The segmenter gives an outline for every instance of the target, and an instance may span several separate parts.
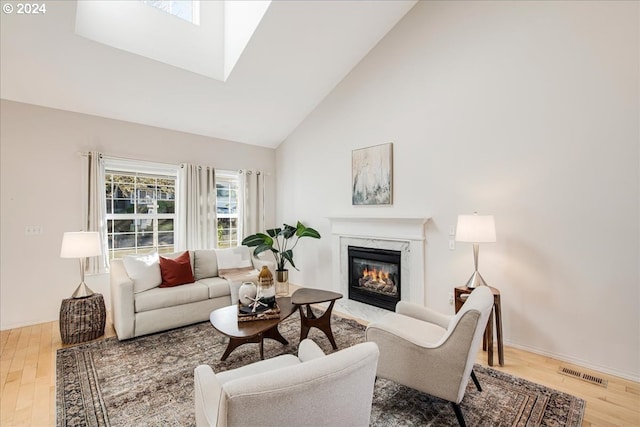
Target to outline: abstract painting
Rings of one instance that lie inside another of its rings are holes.
[[[392,153],[393,143],[379,145],[355,150],[352,151],[352,205],[388,205],[392,204],[392,170],[393,158]]]

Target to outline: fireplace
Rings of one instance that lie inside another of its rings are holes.
[[[349,299],[393,311],[401,298],[401,252],[393,250],[348,246],[348,262],[349,272],[348,291]]]

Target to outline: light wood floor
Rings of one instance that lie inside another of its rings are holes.
[[[9,330],[0,332],[0,426],[54,426],[56,417],[55,408],[56,350],[63,347],[61,342],[58,321]],[[630,381],[578,367],[546,357],[505,346],[505,366],[494,368],[583,398],[587,402],[583,426],[640,426],[640,383]],[[560,365],[576,368],[583,372],[598,376],[609,381],[606,388],[562,375],[557,372]],[[477,362],[487,366],[486,353],[479,351]],[[114,331],[108,319],[105,337],[114,336]]]

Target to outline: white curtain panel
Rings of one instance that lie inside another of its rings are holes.
[[[179,173],[179,190],[176,197],[178,206],[177,217],[176,250],[214,249],[217,245],[215,169],[211,167],[206,167],[190,164],[182,164]]]
[[[105,219],[106,215],[105,172],[105,168],[102,154],[98,152],[93,151],[87,153],[86,157],[85,171],[87,171],[87,183],[86,200],[84,204],[84,214],[86,231],[90,231],[99,232],[101,243],[103,249],[101,257],[91,257],[86,264],[86,273],[95,274],[105,272],[108,267],[108,245],[106,239],[106,226]]]
[[[258,232],[264,232],[264,173],[258,171],[240,170],[240,188],[244,195],[241,213],[241,234],[243,238]]]

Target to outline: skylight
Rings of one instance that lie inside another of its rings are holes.
[[[227,79],[270,5],[271,0],[209,0],[205,1],[191,0],[132,0],[124,1],[102,0],[78,0],[76,8],[76,34],[101,43],[196,73],[222,81]]]
[[[182,19],[195,25],[200,25],[199,12],[200,0],[142,0],[143,3],[149,6],[153,7],[176,17]]]

